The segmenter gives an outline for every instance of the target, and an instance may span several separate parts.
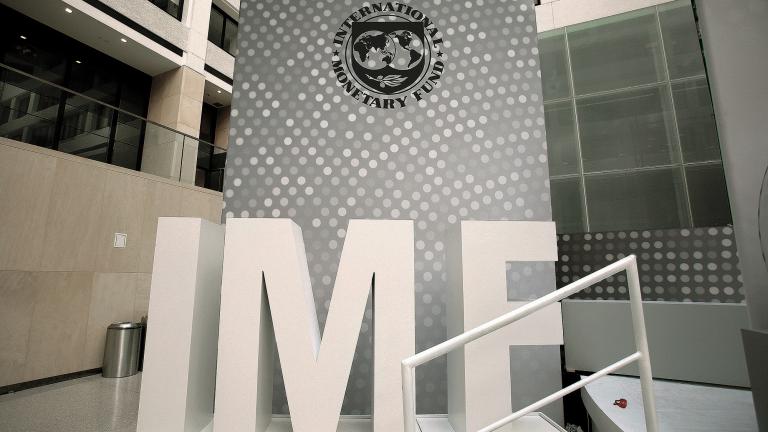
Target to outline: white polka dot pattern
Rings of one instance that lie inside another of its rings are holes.
[[[446,340],[445,231],[460,220],[551,220],[551,209],[534,9],[530,0],[417,1],[405,2],[429,14],[445,36],[446,67],[440,85],[425,101],[395,110],[372,109],[347,96],[337,83],[331,65],[333,36],[340,21],[365,3],[295,0],[245,0],[242,4],[232,112],[232,126],[224,195],[226,217],[288,217],[302,226],[320,323],[324,325],[348,219],[354,218],[415,220],[417,352]],[[370,309],[363,325],[343,410],[346,415],[370,413],[371,329]],[[417,369],[419,412],[447,412],[445,358]],[[554,290],[554,268],[521,267],[509,273],[540,275],[547,279],[537,289]],[[275,413],[287,412],[280,373],[276,375]]]
[[[558,248],[560,256],[557,270],[558,286],[563,286],[616,260],[632,254],[638,257],[641,286],[645,300],[738,303],[745,301],[733,230],[731,227],[703,228],[560,235]],[[585,290],[573,298],[594,299],[628,299],[625,275],[618,275]]]

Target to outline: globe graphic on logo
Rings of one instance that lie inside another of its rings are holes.
[[[390,66],[396,69],[403,70],[410,69],[413,65],[417,64],[423,55],[424,47],[421,40],[411,32],[407,30],[400,30],[389,33],[388,36],[397,43],[395,55],[393,60]]]
[[[381,69],[389,65],[394,60],[396,51],[395,42],[387,35],[379,31],[366,31],[359,36],[353,44],[354,59],[361,65],[370,70],[376,70]]]
[[[409,30],[399,30],[386,34],[380,31],[373,30],[362,33],[354,42],[352,46],[355,60],[362,66],[369,70],[378,70],[388,66],[400,70],[408,70],[418,63],[423,56],[424,48],[422,41]]]

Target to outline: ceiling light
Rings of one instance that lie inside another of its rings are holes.
[[[217,90],[217,93],[220,94],[223,92],[221,90]]]
[[[27,37],[24,35],[20,35],[20,38],[23,40],[27,40]]]
[[[65,12],[70,14],[74,11],[70,8],[69,7],[65,8]]]
[[[121,38],[120,41],[124,43],[127,43],[127,39],[123,38]]]
[[[83,63],[79,60],[75,60],[75,63],[79,64]]]

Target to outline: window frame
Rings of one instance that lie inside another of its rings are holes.
[[[177,15],[172,14],[171,12],[156,3],[155,0],[149,0],[149,2],[163,11],[170,16],[180,21],[182,20],[185,0],[179,0],[179,6],[178,10]],[[166,3],[170,3],[172,1],[170,0],[166,0]]]
[[[215,13],[220,14],[223,18],[223,23],[221,31],[216,40],[211,40],[210,28],[208,34],[208,40],[215,45],[234,57],[237,50],[236,38],[239,27],[239,23],[221,8],[214,4],[212,4],[211,11],[211,16]],[[224,47],[224,43],[226,36],[228,27],[233,26],[235,27],[235,44],[234,42],[231,52],[229,48]],[[209,28],[210,26],[211,19],[209,16]]]
[[[581,207],[577,213],[581,214],[580,229],[573,229],[574,221],[568,221],[569,228],[558,232],[564,234],[602,232],[592,227],[600,224],[598,220],[592,221],[586,180],[592,176],[630,174],[668,169],[678,170],[683,182],[684,199],[678,204],[684,206],[688,217],[678,226],[651,226],[643,229],[658,229],[700,227],[699,220],[703,217],[693,211],[694,202],[690,192],[693,187],[686,176],[690,169],[720,166],[723,170],[722,152],[717,131],[717,125],[713,122],[714,136],[719,150],[716,156],[711,151],[709,156],[694,160],[684,154],[682,141],[680,116],[682,112],[678,110],[678,102],[685,91],[695,92],[696,83],[703,80],[707,85],[707,92],[710,92],[705,69],[702,74],[678,77],[672,77],[669,64],[672,53],[666,46],[668,28],[664,27],[662,21],[662,13],[681,6],[686,2],[679,0],[663,5],[659,5],[628,12],[627,17],[652,10],[656,24],[655,29],[661,50],[660,55],[664,65],[663,76],[658,81],[649,83],[599,91],[579,95],[574,89],[572,55],[569,38],[570,28],[578,26],[567,26],[562,28],[540,33],[538,39],[549,37],[563,37],[562,47],[566,62],[565,79],[570,91],[568,95],[560,95],[543,100],[546,118],[547,109],[571,105],[572,120],[575,126],[575,143],[569,145],[569,149],[573,146],[577,156],[577,172],[550,174],[550,182],[572,182],[579,187]],[[664,89],[661,96],[663,104],[669,104],[671,111],[665,114],[667,124],[673,136],[668,140],[675,157],[668,163],[631,168],[609,167],[603,170],[592,170],[585,166],[582,129],[585,125],[580,122],[579,103],[594,97],[604,97],[652,88]],[[730,205],[727,201],[722,213],[731,212]],[[640,229],[640,227],[627,226],[621,230]],[[552,142],[547,148],[557,147]],[[559,200],[553,193],[552,201]],[[611,18],[615,20],[625,13]],[[709,95],[712,110],[711,95]],[[574,201],[566,198],[567,202]],[[724,224],[731,224],[730,220]]]

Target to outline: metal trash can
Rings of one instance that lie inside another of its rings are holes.
[[[138,372],[140,348],[142,333],[142,326],[140,323],[126,322],[121,322],[112,324],[108,327],[103,361],[102,376],[108,378],[120,378],[134,375]]]

